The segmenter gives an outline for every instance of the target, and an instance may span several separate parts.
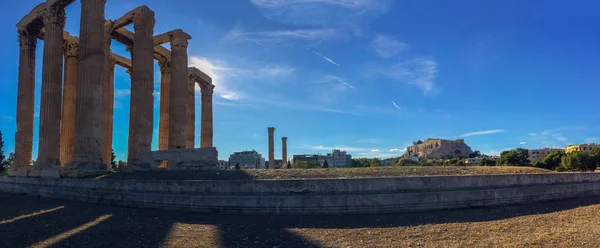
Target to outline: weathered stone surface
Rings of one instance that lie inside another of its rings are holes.
[[[114,74],[115,60],[112,55],[110,47],[111,43],[111,39],[110,34],[114,24],[110,20],[105,22],[104,28],[105,36],[104,50],[105,54],[104,67],[104,72],[105,78],[102,85],[102,120],[101,127],[102,137],[100,147],[102,160],[107,165],[109,169],[112,169],[111,163],[112,159],[113,128],[114,104]]]
[[[287,150],[287,137],[282,137],[282,157],[281,168],[286,168],[288,167]]]
[[[274,149],[274,134],[275,128],[273,127],[268,127],[268,154],[269,152],[268,157],[269,161],[268,162],[268,169],[273,169],[275,168]]]
[[[186,144],[186,137],[185,132],[187,123],[186,119],[187,115],[188,89],[188,69],[187,65],[188,61],[188,56],[187,51],[188,41],[191,37],[183,32],[173,32],[171,38],[171,71],[169,107],[169,140],[168,145],[169,149],[177,149],[184,148]]]
[[[42,67],[42,83],[40,109],[38,151],[38,156],[34,165],[37,169],[60,168],[60,154],[59,150],[61,126],[62,78],[63,68],[63,31],[66,19],[65,10],[61,7],[51,7],[47,6],[41,14],[45,29],[44,40],[44,53]]]
[[[158,150],[165,150],[169,149],[168,145],[169,139],[169,114],[170,88],[171,66],[170,61],[166,58],[162,57],[158,62],[160,69],[161,73],[160,96],[160,108],[159,125]]]
[[[103,174],[108,172],[108,167],[103,163],[100,152],[100,145],[102,133],[101,127],[102,113],[102,97],[103,83],[105,79],[104,70],[105,52],[104,26],[105,24],[104,14],[105,0],[81,0],[80,40],[78,54],[79,60],[77,78],[76,115],[76,120],[75,125],[76,129],[75,148],[75,153],[72,160],[64,166],[61,172],[62,176],[69,177],[84,177]]]
[[[27,176],[27,171],[31,165],[32,157],[33,134],[34,128],[34,109],[35,69],[35,52],[37,40],[36,36],[39,30],[25,29],[18,30],[20,50],[19,60],[18,83],[16,118],[17,124],[15,138],[15,159],[13,164],[8,172],[10,176]]]
[[[186,121],[187,121],[185,133],[186,135],[186,148],[195,148],[195,82],[193,79],[189,79],[188,92],[187,91],[188,96],[187,103],[188,101],[187,111],[186,116],[187,114]]]
[[[137,162],[134,166],[127,165],[124,172],[141,171],[149,171],[155,169],[165,161],[169,161],[169,170],[195,170],[209,167],[212,168],[216,166],[218,162],[218,153],[215,147],[211,147],[207,148],[191,148],[175,149],[145,152],[138,154]]]
[[[213,147],[213,111],[212,102],[214,89],[215,85],[206,83],[202,84],[201,91],[202,110],[201,115],[201,147]]]
[[[145,6],[138,8],[133,20],[134,30],[135,28],[134,43],[132,53],[132,65],[130,103],[130,109],[129,130],[127,159],[129,164],[134,165],[138,154],[142,152],[147,152],[151,150],[153,126],[154,106],[154,95],[153,97],[154,86],[153,28],[155,24],[154,12]]]
[[[61,127],[60,140],[60,156],[61,166],[70,161],[74,153],[75,137],[76,130],[75,128],[76,94],[78,56],[77,58],[78,48],[78,40],[75,38],[64,40],[64,53],[65,59],[63,94]]]
[[[455,157],[460,156],[465,157],[473,152],[469,146],[464,142],[464,139],[451,140],[435,139],[431,139],[429,138],[424,141],[417,141],[413,142],[413,146],[407,147],[406,152],[404,156],[414,156],[432,158],[436,159],[441,158]]]

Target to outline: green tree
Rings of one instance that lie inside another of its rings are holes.
[[[588,153],[581,151],[577,151],[575,152],[571,152],[562,157],[562,165],[557,170],[564,171],[594,171],[597,166],[594,156]]]
[[[482,157],[480,161],[479,159],[478,165],[481,166],[495,166],[497,162],[492,159],[488,157]]]
[[[0,164],[4,166],[5,164],[5,156],[3,148],[4,148],[4,143],[2,135],[2,133],[0,130]]]
[[[471,153],[468,155],[468,158],[472,158],[481,157],[481,155],[480,151],[475,151]]]
[[[321,168],[321,165],[316,161],[296,161],[292,164],[292,168],[299,169],[304,169],[317,168]]]
[[[535,164],[534,163],[535,167],[547,169],[552,170],[556,170],[560,165],[561,167],[562,159],[565,155],[564,153],[557,151],[552,151],[541,161]]]
[[[116,166],[116,162],[115,160],[116,156],[114,152],[114,149],[111,148],[111,164],[114,168]]]
[[[410,159],[403,158],[399,160],[398,161],[398,162],[394,164],[397,166],[413,166],[417,165],[417,161],[416,163],[415,161]]]
[[[498,165],[507,165],[512,166],[527,165],[531,162],[528,159],[528,150],[523,148],[517,148],[517,149],[505,151],[502,152],[497,162]]]
[[[381,160],[378,158],[372,158],[370,161],[370,167],[379,167],[383,166],[381,164]]]
[[[430,165],[428,159],[424,157],[420,157],[422,158],[418,158],[418,162],[417,165],[420,166],[428,166]]]
[[[329,168],[329,166],[327,160],[325,160],[322,167],[325,168]]]

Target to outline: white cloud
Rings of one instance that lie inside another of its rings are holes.
[[[401,111],[402,109],[393,101],[391,101],[395,108],[396,108]]]
[[[437,71],[437,63],[435,60],[428,58],[414,58],[414,59],[402,61],[392,66],[380,66],[374,69],[374,71],[397,81],[404,83],[415,85],[423,90],[424,94],[432,93],[436,93],[439,91],[436,87],[435,80],[438,76]]]
[[[373,150],[370,151],[372,152],[378,152],[381,150],[377,149],[373,149]]]
[[[530,133],[527,135],[532,136],[538,136],[538,134],[536,133]]]
[[[225,38],[227,41],[249,41],[265,47],[274,46],[297,41],[312,41],[333,40],[347,37],[338,29],[332,28],[295,29],[274,30],[268,31],[261,31],[255,32],[245,31],[237,24],[233,29],[229,31]]]
[[[380,34],[379,33],[371,43],[370,48],[379,56],[383,58],[390,58],[395,56],[408,47],[408,45],[397,40],[393,38]]]
[[[336,89],[341,90],[349,89],[353,89],[354,87],[348,83],[347,83],[345,79],[335,76],[331,75],[327,75],[319,82],[324,83],[337,85],[341,87],[336,87]]]
[[[569,140],[565,137],[561,136],[555,136],[554,138],[559,141],[565,142]]]
[[[505,131],[501,129],[497,129],[495,130],[491,130],[481,131],[466,133],[459,136],[462,137],[466,137],[482,135],[492,134],[497,133],[503,132]]]
[[[307,48],[307,50],[311,51],[317,55],[318,56],[322,58],[330,63],[335,65],[339,67],[340,65],[331,59],[313,50],[311,50]]]
[[[405,152],[406,150],[406,148],[403,149],[393,148],[388,151],[390,152]]]
[[[521,142],[520,141],[520,145],[524,145],[528,142],[523,142],[525,141]]]
[[[117,98],[128,96],[130,95],[130,90],[128,89],[115,89],[114,92],[114,97]]]

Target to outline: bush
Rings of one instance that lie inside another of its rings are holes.
[[[394,164],[397,166],[416,166],[417,164],[418,163],[413,160],[403,158],[399,160],[398,163]]]
[[[496,161],[490,158],[486,157],[482,157],[482,158],[478,163],[479,166],[494,166],[496,165]]]
[[[541,161],[534,163],[534,166],[538,168],[542,168],[551,170],[555,170],[559,167],[561,166],[562,160],[562,159],[565,155],[564,153],[556,151],[553,151],[548,155]]]
[[[576,151],[578,152],[573,152],[569,153],[562,157],[562,165],[556,170],[563,171],[594,171],[597,166],[597,158],[585,152],[581,151]]]
[[[297,161],[292,164],[292,168],[299,169],[304,169],[317,168],[321,168],[321,165],[316,161]]]

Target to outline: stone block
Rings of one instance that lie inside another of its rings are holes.
[[[28,170],[27,177],[33,177],[37,178],[41,177],[41,170],[37,168],[33,168],[33,169]]]
[[[49,169],[42,169],[40,175],[43,178],[60,178],[60,176],[61,172],[59,168],[53,168]]]
[[[175,149],[146,152],[140,153],[135,161],[131,164],[126,165],[129,168],[124,168],[124,172],[141,171],[148,171],[157,170],[160,165],[165,161],[168,161],[168,165],[167,170],[196,170],[215,167],[218,163],[218,153],[215,147],[207,147],[203,148],[195,148]]]
[[[26,169],[10,169],[12,170],[8,170],[8,176],[13,177],[27,177],[28,175],[28,170]]]

